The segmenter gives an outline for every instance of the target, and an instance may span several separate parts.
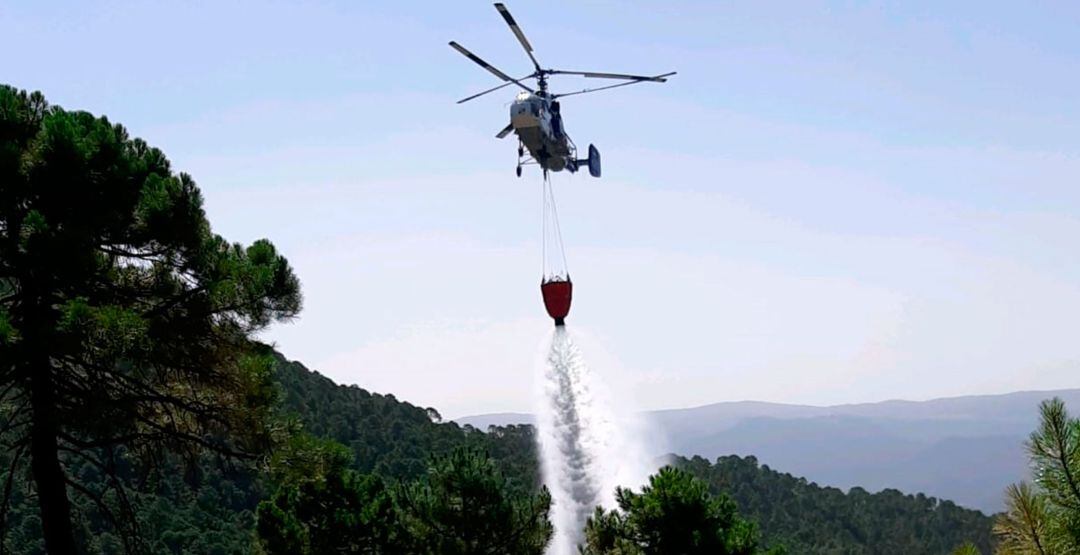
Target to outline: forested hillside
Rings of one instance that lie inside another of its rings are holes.
[[[488,451],[499,463],[502,470],[518,488],[533,490],[540,485],[531,428],[510,426],[486,434],[451,423],[440,423],[434,410],[420,408],[387,395],[374,394],[355,386],[338,386],[327,378],[275,353],[275,378],[279,385],[281,416],[304,431],[337,441],[353,449],[356,469],[394,479],[414,478],[423,472],[431,455],[446,454],[456,447],[469,445]],[[207,456],[192,465],[172,456],[157,470],[144,473],[132,467],[121,473],[127,480],[129,510],[119,500],[105,496],[102,507],[84,495],[74,497],[82,525],[77,533],[81,541],[97,553],[124,553],[123,536],[111,523],[111,516],[122,522],[125,510],[136,516],[139,535],[146,541],[140,548],[153,553],[247,553],[254,540],[254,508],[268,493],[258,467],[238,467]],[[41,525],[26,472],[12,477],[11,504],[3,537],[6,548],[14,553],[44,553]],[[74,458],[65,463],[88,483],[92,492],[100,496],[107,486],[95,468]],[[10,453],[0,452],[0,469],[9,467]]]
[[[714,465],[702,458],[677,459],[679,465],[707,482],[714,493],[726,492],[737,502],[743,515],[759,524],[767,545],[783,544],[793,553],[947,553],[968,540],[986,552],[990,551],[992,519],[982,513],[919,494],[909,495],[891,489],[871,494],[857,487],[847,493],[835,488],[823,487],[758,464],[754,457],[721,456]],[[539,473],[531,426],[491,427],[484,435],[452,423],[436,424],[437,413],[398,400],[391,395],[373,394],[355,386],[341,386],[296,362],[281,359],[278,375],[284,389],[286,410],[295,411],[309,432],[330,437],[354,449],[358,468],[390,476],[409,477],[423,470],[426,455],[445,452],[465,442],[485,447],[501,463],[505,473],[523,484],[539,484]]]
[[[535,444],[530,426],[510,426],[495,428],[485,435],[468,426],[463,428],[452,422],[443,423],[437,411],[432,408],[421,408],[397,399],[393,395],[372,393],[354,385],[342,386],[294,361],[290,361],[278,355],[277,377],[282,390],[282,413],[297,417],[303,430],[316,436],[329,438],[350,447],[356,455],[354,461],[357,470],[394,478],[413,478],[424,472],[430,455],[443,454],[458,446],[469,445],[485,449],[500,463],[504,472],[523,487],[536,488],[540,483]]]
[[[678,464],[707,482],[714,492],[727,492],[749,520],[758,522],[766,545],[784,544],[793,553],[947,553],[967,539],[989,551],[991,519],[983,514],[920,495],[912,496],[889,490],[872,495],[857,488],[846,494],[834,488],[823,488],[757,464],[755,458],[722,457],[714,464],[701,458],[678,460]],[[291,415],[305,431],[335,440],[353,449],[356,469],[390,478],[411,478],[423,472],[430,455],[447,453],[457,446],[470,445],[487,450],[517,487],[533,489],[540,483],[531,426],[492,428],[484,433],[452,423],[441,423],[436,412],[356,387],[340,385],[276,354],[282,415]],[[150,551],[166,553],[247,553],[254,540],[254,506],[267,495],[256,468],[232,468],[204,458],[197,467],[187,468],[177,459],[164,470],[145,476],[133,469],[128,474],[132,507]],[[43,553],[35,507],[26,497],[25,476],[15,476],[14,501],[5,536],[7,547],[16,553]],[[93,549],[103,553],[124,553],[120,534],[114,533],[107,517],[88,500],[80,504],[84,535]],[[92,468],[73,466],[91,479]]]
[[[972,542],[985,553],[990,553],[992,519],[980,512],[920,494],[910,495],[891,489],[872,494],[860,488],[853,488],[846,493],[836,488],[824,487],[759,464],[755,457],[724,456],[712,463],[700,457],[689,459],[678,457],[675,464],[704,480],[714,493],[724,492],[736,501],[742,514],[759,525],[764,538],[771,544],[782,544],[794,553],[894,553],[917,554],[947,553],[966,542]]]

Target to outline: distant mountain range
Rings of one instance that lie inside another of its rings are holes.
[[[873,492],[885,488],[922,492],[990,513],[1003,510],[1002,493],[1007,484],[1030,477],[1024,443],[1038,422],[1038,403],[1057,395],[1075,412],[1080,412],[1080,389],[1048,391],[1029,391],[998,395],[953,397],[924,401],[891,401],[822,407],[746,401],[718,403],[694,408],[652,411],[642,415],[650,434],[656,434],[657,456],[661,450],[688,456],[697,455],[712,459],[727,454],[754,455],[763,464],[819,483],[846,489],[857,485]],[[502,413],[459,418],[456,422],[484,429],[491,425],[533,423],[532,414]]]

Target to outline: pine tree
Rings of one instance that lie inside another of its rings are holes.
[[[726,496],[710,496],[706,484],[685,471],[670,467],[664,467],[648,481],[639,494],[621,487],[615,492],[619,510],[606,511],[598,507],[594,516],[587,521],[585,533],[586,542],[582,549],[583,555],[648,555],[673,554],[748,555],[760,552],[756,526],[740,517],[733,502]]]
[[[289,445],[275,454],[271,466],[278,489],[271,499],[260,503],[257,512],[257,529],[263,548],[268,555],[300,555],[330,553],[387,554],[405,552],[401,544],[397,514],[390,491],[378,476],[361,474],[350,469],[352,454],[347,447],[332,441],[301,435],[291,440]]]
[[[545,487],[537,494],[529,494],[515,490],[499,471],[491,458],[480,452],[460,447],[448,455],[435,457],[426,475],[415,482],[399,488],[396,497],[398,509],[411,544],[407,552],[435,555],[499,555],[509,553],[524,555],[542,555],[554,531],[548,517],[551,499]]]
[[[1031,436],[1027,445],[1034,472],[1034,485],[1024,482],[1009,487],[1006,498],[1007,509],[998,519],[993,532],[999,537],[998,553],[1005,555],[1035,554],[1050,555],[1080,553],[1080,420],[1070,417],[1062,401],[1058,397],[1040,404],[1040,426]]]
[[[164,154],[102,117],[50,107],[40,93],[29,94],[0,85],[0,410],[4,411],[1,437],[12,454],[4,496],[5,511],[13,474],[27,462],[33,476],[47,550],[51,553],[78,553],[72,522],[70,493],[88,497],[129,532],[135,521],[125,510],[125,495],[117,479],[106,480],[113,492],[90,489],[65,470],[65,460],[79,459],[112,476],[123,456],[139,456],[151,461],[168,450],[191,454],[207,450],[230,457],[256,456],[268,440],[268,417],[274,395],[269,355],[256,348],[250,337],[274,321],[292,318],[300,309],[299,284],[286,260],[264,239],[244,248],[212,233],[203,210],[201,193],[189,175],[173,173]],[[129,545],[135,533],[123,534]]]

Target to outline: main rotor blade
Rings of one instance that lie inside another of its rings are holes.
[[[514,83],[508,81],[508,82],[499,85],[468,97],[462,99],[456,102],[460,104],[476,98],[503,88]]]
[[[504,138],[512,132],[514,128],[512,123],[511,123],[501,130],[496,136],[496,137],[500,139]]]
[[[533,63],[537,72],[541,71],[541,67],[533,54],[533,49],[507,8],[501,3],[495,3],[494,6],[499,12],[523,47]]]
[[[553,74],[579,75],[588,78],[620,79],[636,81],[666,82],[666,78],[676,74],[676,72],[671,72],[655,76],[647,76],[624,74],[593,72],[565,71],[561,70],[548,70],[548,73]]]
[[[625,86],[645,82],[666,82],[663,80],[659,80],[662,76],[655,76],[657,77],[649,78],[637,79],[621,83],[601,87],[589,88],[574,92],[558,94],[551,96],[554,98],[558,98],[593,92]],[[669,72],[668,76],[674,74]]]
[[[510,77],[463,47],[454,41],[450,41],[449,45],[453,48],[503,81],[507,81],[515,83],[523,89],[530,92],[534,91],[517,80]]]

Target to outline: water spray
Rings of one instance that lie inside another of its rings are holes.
[[[601,383],[590,370],[571,334],[565,326],[557,326],[553,332],[541,372],[537,411],[538,440],[544,481],[551,493],[553,501],[552,519],[555,529],[555,535],[548,551],[549,555],[569,555],[577,553],[577,547],[581,542],[586,521],[598,505],[610,509],[614,507],[616,486],[633,487],[643,483],[650,469],[633,428],[626,418],[617,418]]]

